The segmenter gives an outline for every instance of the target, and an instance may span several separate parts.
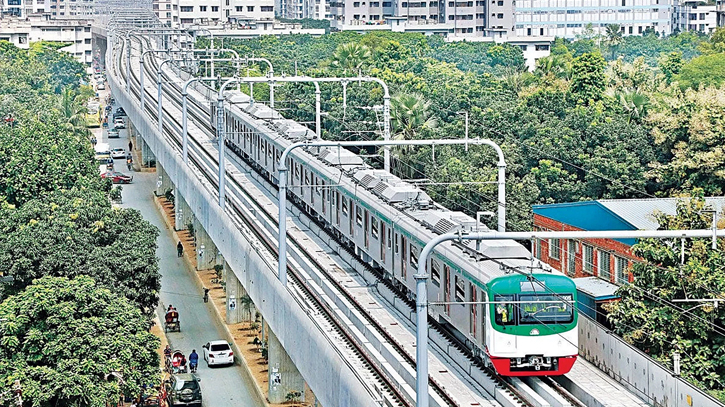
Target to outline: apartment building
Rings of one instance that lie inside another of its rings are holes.
[[[92,12],[93,0],[0,0],[0,17],[17,17],[24,18],[34,14],[42,14],[47,13],[54,17],[92,16]]]
[[[61,49],[74,55],[78,60],[90,66],[92,59],[92,34],[91,30],[92,20],[75,18],[52,18],[52,14],[46,13],[27,16],[23,18],[7,16],[0,20],[0,40],[8,41],[20,48],[28,49],[30,42],[45,41],[70,43],[70,45]]]
[[[267,21],[271,23],[274,19],[274,0],[154,0],[152,4],[153,10],[157,15],[162,23],[170,27],[181,28],[193,25],[206,25],[229,24],[237,25],[241,28],[248,28],[251,22]]]
[[[676,26],[681,31],[697,31],[709,34],[713,32],[718,26],[718,10],[718,5],[702,5],[702,3],[693,1],[688,1],[677,5],[675,14],[676,18]],[[722,8],[722,3],[719,7]]]
[[[515,36],[544,36],[572,38],[579,34],[590,24],[596,32],[604,33],[607,25],[618,24],[624,35],[640,35],[649,29],[664,35],[672,34],[673,28],[673,0],[518,0],[516,4],[515,16],[516,26]]]
[[[514,0],[381,0],[337,0],[332,3],[332,27],[342,30],[387,30],[386,26],[392,26],[393,31],[421,32],[427,34],[437,34],[441,33],[458,37],[506,37],[514,33]]]
[[[725,26],[725,0],[716,0],[717,23],[717,27],[721,27]]]

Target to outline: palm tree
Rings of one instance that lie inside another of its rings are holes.
[[[64,87],[61,93],[60,105],[59,107],[62,114],[66,119],[65,129],[75,135],[83,136],[87,136],[89,133],[86,123],[85,114],[87,110],[86,107],[79,103],[76,93],[69,87]]]
[[[611,56],[614,60],[615,52],[622,43],[623,43],[624,39],[622,33],[620,24],[610,24],[606,26],[606,32],[607,42],[609,46],[611,51]]]
[[[649,99],[646,94],[635,90],[626,90],[618,94],[618,98],[623,109],[628,115],[628,123],[633,120],[639,121],[645,117],[649,103]]]
[[[425,128],[435,128],[437,125],[437,120],[429,113],[430,103],[422,95],[415,93],[409,94],[399,94],[391,99],[391,117],[394,133],[395,131],[394,139],[398,140],[415,139],[420,131]]]
[[[331,65],[344,69],[342,70],[355,72],[358,70],[372,58],[372,52],[367,46],[354,42],[349,42],[351,43],[342,44],[337,47],[332,56]]]

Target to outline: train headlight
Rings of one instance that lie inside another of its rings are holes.
[[[540,334],[539,330],[535,328],[531,330],[530,333],[531,336],[536,336]]]

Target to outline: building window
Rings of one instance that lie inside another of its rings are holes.
[[[200,12],[206,12],[207,10],[207,6],[200,6]]]
[[[538,51],[548,51],[550,46],[547,44],[543,44],[541,45],[535,45],[535,50]]]
[[[272,6],[261,6],[261,12],[273,12],[274,7]]]
[[[219,6],[212,6],[212,12],[218,12],[219,10]]]
[[[250,12],[254,12],[254,6],[247,6],[247,11]]]
[[[592,246],[584,244],[583,247],[583,269],[586,273],[590,274],[594,274],[594,249]]]
[[[599,254],[598,263],[599,277],[608,281],[611,279],[610,262],[611,257],[610,253],[599,250]]]
[[[180,9],[181,12],[193,12],[193,6],[181,6]]]
[[[619,283],[625,283],[629,282],[628,275],[628,260],[624,258],[619,256],[615,256],[616,281]]]
[[[549,257],[552,259],[559,260],[560,258],[560,239],[549,239]]]
[[[243,12],[243,6],[236,6],[235,9],[236,12]]]
[[[86,39],[84,40],[85,44],[91,44],[91,39]]]
[[[568,240],[567,261],[567,273],[570,277],[575,275],[576,261],[576,256],[577,244],[575,240]]]

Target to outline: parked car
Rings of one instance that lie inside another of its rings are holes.
[[[202,396],[201,387],[199,383],[202,380],[194,374],[185,373],[173,375],[169,379],[165,381],[167,397],[167,402],[169,406],[188,406],[192,405],[201,407],[202,403]]]
[[[114,120],[114,128],[119,129],[124,129],[125,127],[125,123],[123,119],[119,117]]]
[[[216,365],[230,365],[234,363],[234,354],[228,342],[221,340],[214,340],[216,341],[211,341],[202,346],[204,359],[207,363],[207,366]]]
[[[123,107],[118,107],[115,114],[119,116],[125,116],[126,114],[125,109],[124,111]]]
[[[117,158],[125,159],[126,157],[126,153],[125,149],[121,148],[113,148],[115,149],[111,150],[111,154],[112,158],[116,159]]]
[[[104,83],[102,82],[98,82],[97,86],[97,90],[105,90],[106,88]]]
[[[108,132],[108,138],[120,138],[120,134],[118,130],[114,128],[115,129],[109,129]]]
[[[132,182],[133,178],[132,176],[129,176],[119,172],[113,171],[108,171],[102,174],[101,173],[101,178],[106,179],[112,179],[113,184],[128,184]]]

